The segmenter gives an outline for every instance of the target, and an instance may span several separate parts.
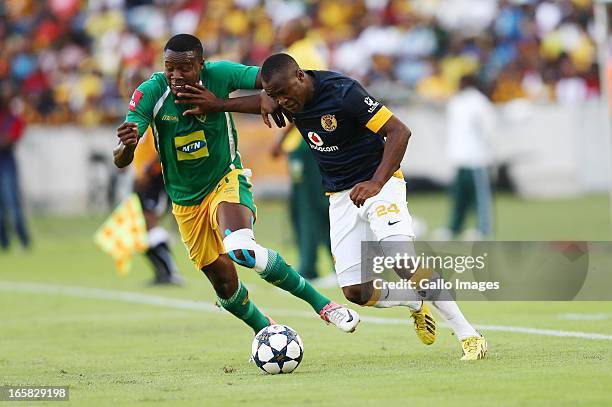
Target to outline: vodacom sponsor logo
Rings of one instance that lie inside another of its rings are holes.
[[[333,152],[339,150],[339,146],[331,146],[323,147],[324,142],[319,135],[315,132],[308,132],[307,137],[311,144],[309,144],[311,149],[316,150],[322,152]]]
[[[320,137],[316,132],[308,132],[308,138],[312,144],[313,143],[316,146],[322,146],[324,143],[322,139]]]

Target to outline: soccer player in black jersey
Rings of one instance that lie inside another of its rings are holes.
[[[330,229],[332,249],[338,281],[347,300],[361,305],[382,308],[405,305],[412,311],[417,335],[426,344],[434,343],[436,333],[436,325],[430,310],[420,294],[411,289],[399,290],[375,287],[372,274],[361,269],[361,241],[372,240],[380,242],[386,256],[393,257],[397,254],[410,253],[414,255],[414,234],[406,200],[406,186],[399,166],[406,151],[411,132],[390,110],[365,90],[357,81],[335,72],[302,70],[293,58],[286,54],[276,54],[269,57],[262,66],[262,82],[266,94],[277,102],[292,120],[308,144],[318,163],[325,188],[330,198]],[[463,360],[481,359],[486,354],[486,341],[465,318],[450,296],[445,294],[443,301],[433,299],[432,304],[448,322],[462,344]],[[411,270],[421,275],[433,272],[430,270]],[[384,245],[387,242],[406,242],[401,245]],[[395,250],[400,246],[403,253],[388,252]]]

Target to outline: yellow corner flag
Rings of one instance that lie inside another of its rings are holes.
[[[140,202],[136,194],[131,194],[130,197],[123,202],[117,207],[96,232],[94,237],[94,241],[99,248],[111,256],[115,262],[119,275],[126,275],[130,270],[132,255],[136,252],[144,252],[147,248],[147,235],[145,221]]]

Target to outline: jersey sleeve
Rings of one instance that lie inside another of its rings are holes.
[[[343,100],[343,108],[349,116],[353,118],[361,125],[376,133],[382,128],[393,115],[393,114],[387,107],[370,95],[367,92],[359,83],[355,82],[348,90]]]
[[[248,66],[228,61],[223,61],[223,68],[228,78],[228,85],[230,89],[230,92],[239,89],[256,89],[256,79],[260,68],[256,66]]]
[[[153,80],[149,80],[142,83],[133,93],[128,106],[128,112],[126,116],[126,122],[135,122],[138,126],[139,136],[143,135],[148,127],[153,122],[153,111],[155,102],[159,97],[158,85]]]

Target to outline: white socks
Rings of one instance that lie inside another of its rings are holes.
[[[405,306],[409,308],[413,311],[417,311],[421,309],[422,302],[417,293],[412,290],[405,289],[395,290],[391,290],[385,286],[384,288],[379,290],[375,289],[375,296],[368,305],[378,308],[387,308],[399,306]],[[375,297],[379,294],[378,298]]]
[[[479,337],[480,335],[466,319],[462,313],[454,300],[446,300],[442,301],[433,301],[432,304],[434,307],[447,322],[459,340],[462,340],[468,337],[476,336]]]
[[[462,313],[448,290],[443,289],[434,294],[435,301],[430,301],[434,307],[448,323],[459,340],[474,336],[481,336],[466,319]],[[400,305],[408,306],[413,310],[420,310],[421,296],[413,290],[387,290],[387,298],[385,301],[385,290],[381,290],[381,295],[377,302],[373,306],[383,308]],[[398,248],[397,244],[384,245],[385,242],[405,242],[405,246],[400,254],[408,253],[409,256],[414,256],[415,252],[414,245],[414,238],[410,236],[397,235],[381,240],[381,246],[385,256],[394,257]],[[439,275],[434,271],[429,279],[439,278]],[[432,297],[428,291],[426,299]]]

